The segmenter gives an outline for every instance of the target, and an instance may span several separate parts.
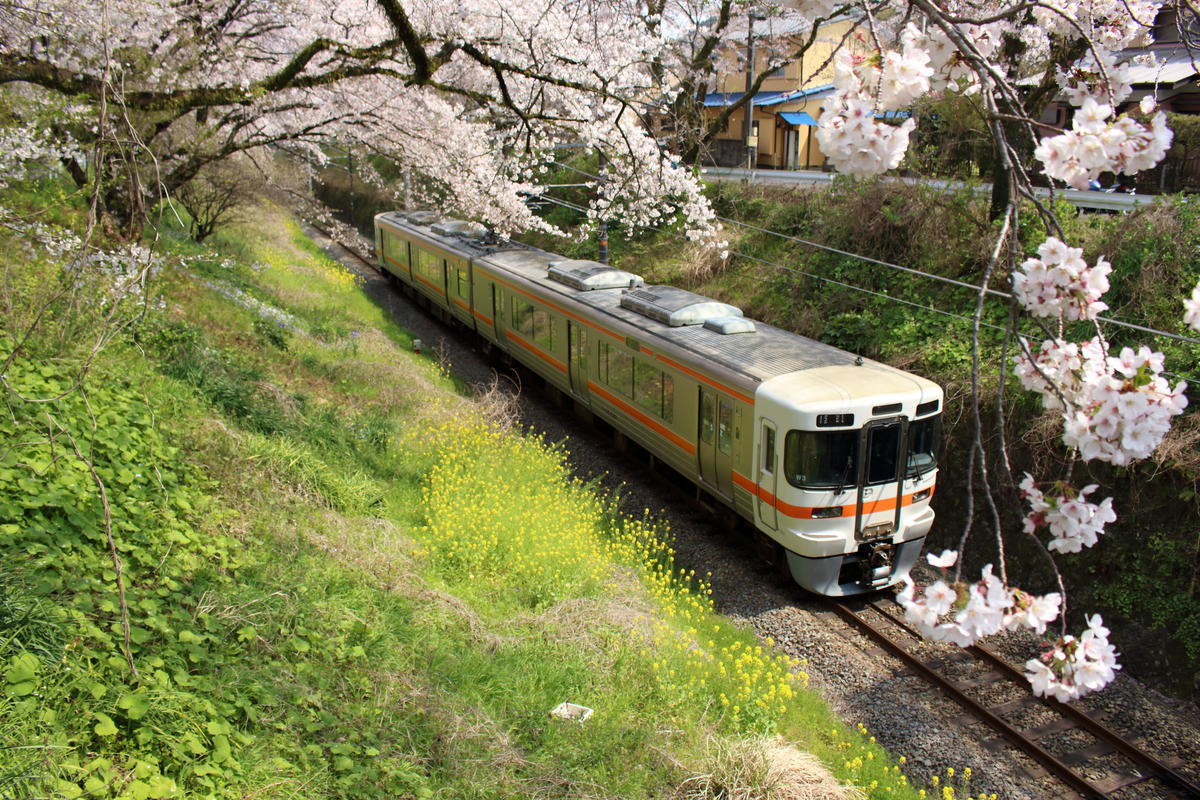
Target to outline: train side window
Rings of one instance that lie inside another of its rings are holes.
[[[762,468],[765,473],[773,473],[775,469],[775,463],[776,459],[775,450],[775,430],[764,422],[763,429],[763,463]]]
[[[673,411],[674,401],[673,380],[670,375],[663,373],[663,418],[668,422],[673,422]]]
[[[538,309],[533,311],[533,322],[534,326],[533,337],[534,342],[543,348],[549,351],[553,351],[553,320],[548,312],[543,310]]]
[[[457,272],[458,284],[458,296],[466,300],[469,296],[469,289],[468,274],[466,268],[458,268]]]
[[[632,398],[633,394],[633,359],[631,355],[615,347],[610,347],[608,353],[608,373],[609,385],[627,397]]]
[[[728,401],[722,400],[719,403],[719,407],[717,427],[717,447],[720,452],[727,455],[731,453],[731,439],[733,410],[731,405]]]
[[[636,360],[634,381],[635,399],[638,405],[658,416],[662,417],[662,372],[652,366],[640,360]]]
[[[601,383],[607,385],[608,383],[608,360],[607,356],[609,348],[607,342],[600,342],[598,354],[598,376]]]
[[[532,339],[534,332],[534,311],[531,305],[515,296],[512,296],[512,310],[511,327],[527,339]]]
[[[701,404],[701,438],[704,443],[711,445],[714,439],[714,402],[712,396],[706,393],[702,393]]]

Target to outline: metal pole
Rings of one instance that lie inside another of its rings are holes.
[[[597,259],[601,264],[609,264],[609,252],[608,229],[606,218],[602,216],[600,220],[597,235],[598,254]],[[606,181],[606,175],[607,161],[606,156],[603,150],[599,150],[598,173],[599,171],[599,186],[602,187]]]
[[[750,144],[753,133],[752,123],[754,97],[750,94],[754,81],[755,57],[753,27],[756,15],[752,9],[747,15],[748,22],[747,37],[747,58],[745,92],[746,97],[744,108],[743,140],[746,150],[746,169],[754,169],[754,147]]]

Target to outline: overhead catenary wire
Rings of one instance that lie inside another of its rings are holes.
[[[719,221],[752,230],[798,244],[936,281],[977,292],[982,287],[970,283],[840,249],[827,245],[758,226],[728,217],[716,216]],[[1097,320],[1106,324],[1134,330],[1155,336],[1164,337],[1187,343],[1200,345],[1200,338],[1191,337],[1105,316],[1098,316]],[[596,175],[563,162],[553,161],[557,165],[593,179],[600,179]],[[1011,293],[989,288],[982,289],[986,294],[997,299],[1008,300],[1012,298]],[[756,260],[740,253],[735,253],[741,257]]]
[[[749,261],[855,291],[962,321],[973,323],[974,319],[970,317],[923,304],[816,274],[734,250],[729,250],[732,254]],[[543,193],[536,196],[559,206],[581,213],[587,213],[587,207]],[[645,226],[650,230],[666,234],[682,241],[690,241],[680,233],[653,226]],[[1186,381],[1193,386],[1200,385],[1200,380],[1170,372],[1163,371],[1164,376]],[[980,320],[979,326],[1001,332],[1007,331],[1005,327]],[[1035,349],[1036,341],[1030,336],[1017,332],[1017,334],[1029,344],[1031,351]],[[1200,342],[1186,337],[1177,337],[1189,341]],[[980,288],[968,284],[964,284],[974,290]],[[1146,329],[1153,333],[1166,333]]]

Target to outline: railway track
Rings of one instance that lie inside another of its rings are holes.
[[[1200,800],[1200,784],[1179,773],[1176,765],[1165,763],[1078,708],[1049,698],[1037,698],[1030,692],[1023,672],[983,646],[947,649],[931,647],[906,623],[891,600],[829,601],[834,613],[963,707],[970,717],[987,725],[999,734],[992,742],[995,747],[1005,742],[1019,749],[1070,790],[1072,797],[1089,798],[1155,797]]]

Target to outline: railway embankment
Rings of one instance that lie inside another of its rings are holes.
[[[647,281],[679,285],[742,307],[748,315],[934,379],[947,390],[946,420],[934,506],[939,516],[927,547],[956,547],[965,523],[966,458],[974,433],[970,408],[971,323],[976,293],[947,281],[976,282],[987,258],[987,206],[970,192],[841,179],[827,187],[787,189],[720,183],[709,188],[719,215],[754,227],[725,222],[731,250],[727,260],[688,244],[670,231],[611,232],[614,264],[646,276]],[[1106,331],[1114,348],[1147,344],[1164,353],[1171,380],[1189,380],[1191,407],[1151,460],[1124,469],[1096,465],[1076,469],[1076,484],[1098,483],[1097,497],[1113,496],[1118,519],[1099,546],[1058,560],[1071,592],[1074,621],[1081,628],[1083,612],[1101,613],[1120,641],[1125,670],[1170,695],[1194,703],[1200,696],[1200,439],[1200,346],[1111,325]],[[1183,196],[1128,214],[1064,214],[1067,238],[1083,247],[1088,260],[1103,255],[1113,264],[1108,317],[1150,328],[1184,335],[1181,300],[1200,277],[1200,203]],[[993,476],[1000,471],[997,401],[1003,386],[1003,428],[1014,473],[1063,474],[1069,457],[1054,433],[1055,421],[1001,364],[1006,302],[989,299],[985,304],[981,342],[983,439],[994,461]],[[1043,555],[1020,537],[1020,495],[1009,485],[996,495],[1009,537],[1010,574],[1018,584],[1046,592],[1056,587]],[[582,259],[595,256],[594,241],[546,239],[536,243]],[[581,221],[576,211],[548,200],[545,213],[567,230]],[[975,537],[988,537],[993,526],[986,503],[976,503]],[[547,193],[556,200],[574,204],[587,199],[565,187]],[[978,539],[976,569],[995,557],[995,548]],[[1069,334],[1085,340],[1092,334],[1083,327]],[[549,183],[570,183],[570,170]],[[1003,290],[1007,277],[1000,274],[992,283]]]
[[[148,283],[126,281],[145,253],[112,242],[85,281],[61,283],[71,232],[82,227],[84,199],[55,196],[55,213],[23,229],[21,211],[46,207],[46,185],[6,198],[18,221],[5,230],[3,458],[0,462],[0,544],[4,589],[0,607],[0,790],[11,797],[438,797],[707,797],[744,788],[768,797],[856,795],[915,796],[898,764],[866,733],[839,719],[807,684],[805,665],[715,613],[706,577],[678,564],[660,521],[620,512],[609,494],[571,476],[560,450],[515,429],[505,401],[465,396],[433,351],[414,352],[414,338],[365,295],[357,277],[322,253],[284,212],[266,207],[254,221],[198,247],[168,222],[161,226]]]
[[[998,730],[933,682],[835,615],[824,600],[807,595],[790,582],[776,579],[745,538],[734,535],[721,517],[664,473],[654,472],[644,452],[618,452],[610,430],[581,423],[553,391],[539,391],[540,378],[483,352],[473,332],[437,320],[396,288],[366,259],[316,233],[317,239],[349,268],[358,270],[370,298],[436,350],[438,360],[457,378],[494,396],[508,396],[504,407],[517,415],[521,425],[550,441],[566,442],[567,463],[576,476],[608,488],[628,513],[637,516],[650,509],[669,523],[680,564],[701,574],[711,573],[711,595],[716,607],[802,663],[813,684],[845,719],[856,720],[860,736],[874,737],[901,758],[898,766],[912,784],[924,786],[927,794],[945,794],[946,780],[957,796],[997,796],[1019,800],[1064,796],[1073,790],[1064,781],[1062,768],[1047,771],[1029,752],[1040,750],[1065,764],[1093,789],[1084,796],[1158,798],[1164,789],[1164,779],[1107,752],[1114,744],[1099,743],[1033,699],[1024,685],[1003,687],[990,663],[968,664],[956,646],[921,644],[916,657],[939,674],[952,664],[951,682],[1018,730]],[[1153,757],[1182,769],[1186,780],[1200,780],[1200,732],[1192,714],[1139,681],[1123,676],[1114,686],[1083,703],[1085,712]],[[1037,646],[1028,636],[999,642],[1009,663],[1020,665]]]

